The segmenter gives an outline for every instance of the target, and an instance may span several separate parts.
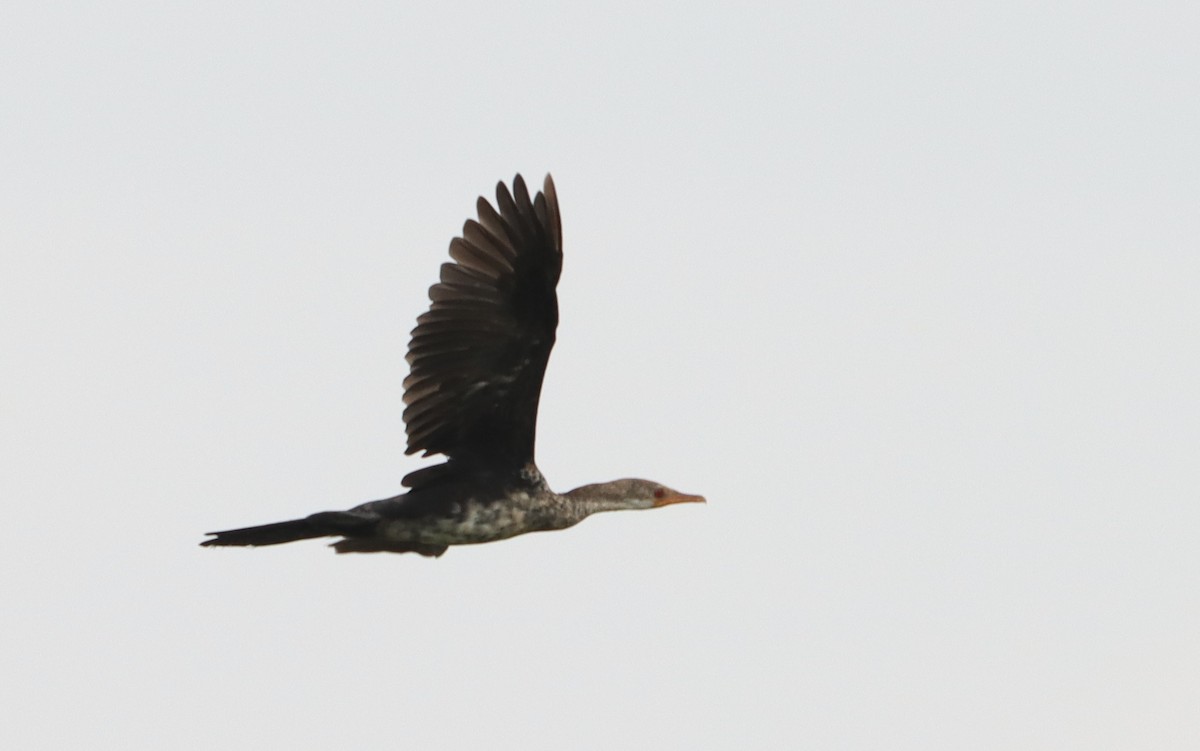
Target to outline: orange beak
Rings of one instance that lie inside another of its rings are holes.
[[[655,498],[654,505],[655,508],[678,503],[687,503],[691,502],[706,503],[706,499],[702,496],[698,495],[691,495],[668,490],[668,493],[661,498]]]

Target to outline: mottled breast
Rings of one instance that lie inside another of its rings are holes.
[[[481,543],[504,539],[529,532],[563,528],[576,522],[565,516],[566,506],[556,494],[533,494],[523,491],[515,491],[500,499],[485,502],[472,498],[450,504],[446,514],[405,519],[388,520],[381,525],[380,534],[391,541],[441,545]]]

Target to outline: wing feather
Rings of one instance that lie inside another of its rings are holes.
[[[551,178],[547,175],[541,192],[531,199],[523,179],[517,174],[510,189],[502,183],[497,184],[495,206],[481,197],[476,204],[478,219],[465,222],[461,236],[450,241],[449,253],[453,262],[441,265],[439,281],[429,289],[430,309],[418,317],[406,355],[412,371],[404,381],[408,443],[407,453],[442,454],[457,462],[482,463],[495,468],[518,469],[533,460],[538,402],[547,360],[553,345],[558,318],[555,288],[562,268],[561,226],[557,198]]]

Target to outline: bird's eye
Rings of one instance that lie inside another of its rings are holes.
[[[666,491],[662,488],[657,488],[653,493],[654,499],[663,499],[666,495]]]

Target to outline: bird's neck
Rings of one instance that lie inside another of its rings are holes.
[[[577,517],[576,521],[580,521],[594,513],[642,508],[644,506],[626,496],[621,490],[609,483],[599,483],[576,488],[560,496],[569,510],[570,515]]]

